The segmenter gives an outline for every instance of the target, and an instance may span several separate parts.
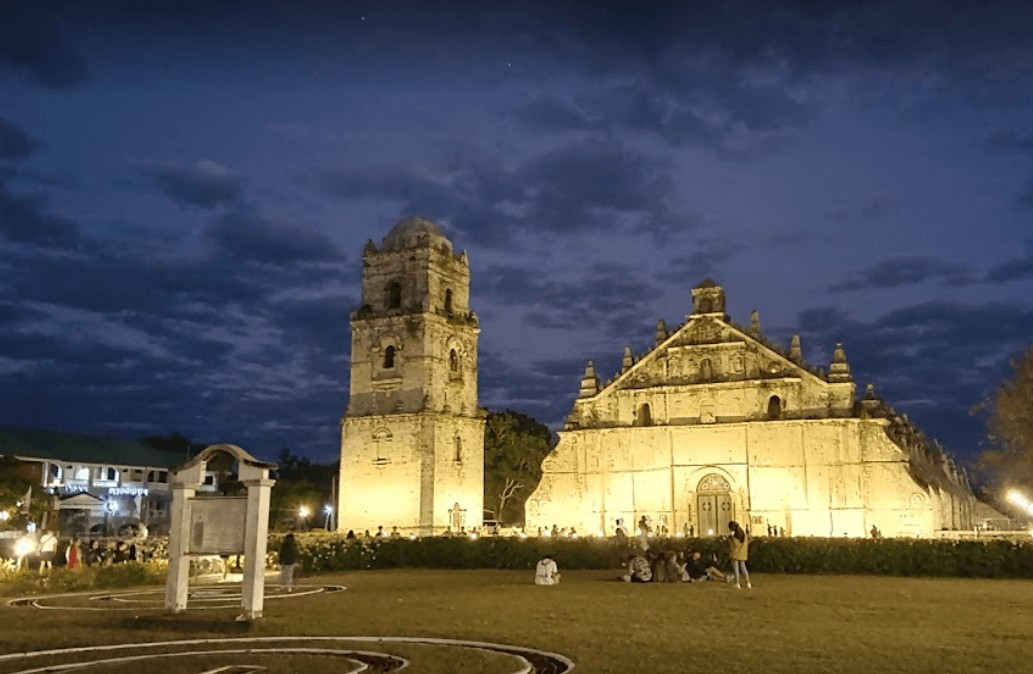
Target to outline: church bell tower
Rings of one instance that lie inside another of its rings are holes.
[[[437,223],[413,216],[396,224],[378,247],[370,240],[363,250],[362,304],[351,316],[352,337],[349,404],[343,418],[338,509],[338,529],[375,532],[380,525],[387,531],[396,526],[404,533],[430,534],[481,527],[483,511],[483,448],[484,418],[477,401],[477,316],[469,308],[469,266],[466,251],[456,254]]]

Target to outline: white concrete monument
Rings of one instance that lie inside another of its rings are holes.
[[[264,597],[264,565],[267,548],[268,524],[271,489],[275,482],[268,474],[277,465],[259,461],[240,447],[232,444],[216,444],[208,447],[173,473],[170,480],[173,493],[169,545],[169,566],[166,587],[165,608],[168,613],[180,613],[186,609],[189,591],[189,557],[199,555],[243,555],[245,560],[242,590],[242,619],[253,620],[262,616]],[[205,478],[209,462],[227,456],[238,465],[238,478],[247,488],[247,496],[194,496]]]

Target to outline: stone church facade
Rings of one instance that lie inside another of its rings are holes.
[[[941,529],[970,529],[975,501],[966,475],[943,449],[875,396],[871,386],[859,401],[843,346],[837,345],[827,372],[805,363],[798,335],[786,351],[764,337],[755,311],[749,328],[734,324],[726,314],[724,289],[708,279],[693,290],[693,309],[686,322],[671,333],[660,320],[652,350],[637,359],[626,348],[620,373],[602,386],[590,361],[556,449],[543,462],[543,478],[526,504],[527,528],[575,527],[581,533],[613,533],[616,518],[632,526],[643,515],[672,535],[682,531],[703,535],[724,533],[729,519],[749,524],[756,534],[777,526],[788,535],[863,536],[875,525],[886,536],[928,536]]]
[[[370,240],[363,249],[362,304],[351,316],[352,339],[349,404],[343,417],[338,507],[338,529],[356,531],[397,528],[404,533],[427,534],[480,526],[483,512],[483,450],[484,416],[478,405],[477,384],[478,320],[469,307],[470,270],[466,252],[456,253],[436,222],[421,218],[409,218],[396,224],[378,247]]]

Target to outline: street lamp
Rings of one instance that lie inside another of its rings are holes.
[[[334,508],[328,504],[324,508],[324,512],[326,516],[325,525],[325,529],[330,532],[331,528],[331,520]]]
[[[299,507],[298,515],[301,521],[303,530],[308,530],[307,520],[311,513],[310,509],[305,504]]]
[[[104,527],[105,535],[113,535],[109,527],[109,518],[111,519],[110,523],[113,527],[113,517],[118,507],[116,502],[109,497],[105,504]]]

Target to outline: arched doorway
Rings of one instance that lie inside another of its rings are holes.
[[[698,520],[698,532],[700,536],[710,536],[719,535],[726,529],[728,521],[733,520],[733,514],[730,484],[722,477],[714,472],[703,477],[697,488],[696,493]]]

